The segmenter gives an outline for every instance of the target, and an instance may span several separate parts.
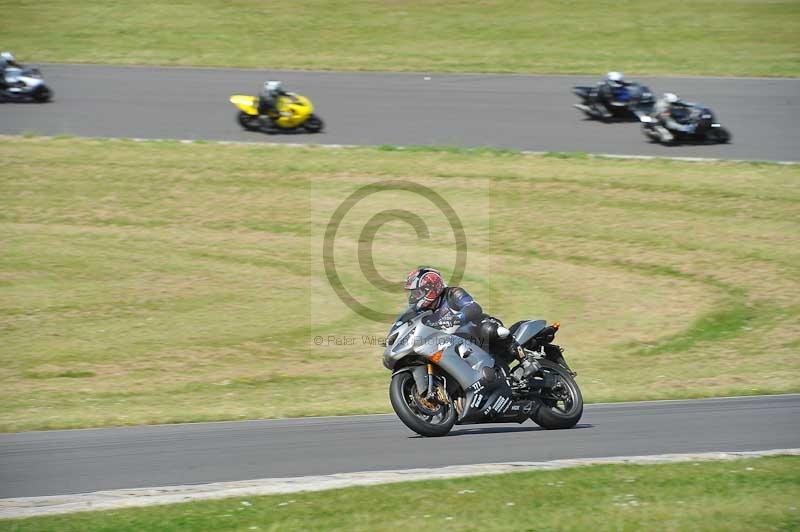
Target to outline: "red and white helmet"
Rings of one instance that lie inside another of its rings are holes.
[[[410,305],[416,305],[421,309],[428,309],[432,308],[446,287],[446,285],[439,271],[426,267],[420,267],[409,273],[404,287],[408,291],[408,301]]]

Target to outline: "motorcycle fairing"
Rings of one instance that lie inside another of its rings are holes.
[[[512,398],[512,392],[504,378],[499,378],[492,388],[484,388],[481,382],[477,382],[472,386],[466,389],[464,407],[457,421],[458,424],[476,423],[500,416],[508,412],[514,402]]]
[[[257,102],[258,98],[254,96],[240,95],[234,95],[230,97],[230,102],[234,104],[237,108],[246,113],[253,116],[258,115]]]
[[[505,411],[510,405],[510,401],[500,401],[500,397],[511,397],[511,392],[504,375],[498,375],[490,382],[483,378],[485,369],[494,371],[495,359],[477,344],[465,339],[428,326],[423,323],[423,317],[431,312],[426,312],[416,316],[410,321],[398,321],[390,331],[383,357],[384,366],[389,369],[393,369],[404,359],[409,356],[429,359],[437,354],[436,364],[464,390],[467,402],[459,420],[477,419],[489,415],[496,415],[495,408]],[[417,384],[419,390],[422,383],[421,379]],[[489,407],[489,413],[481,413]]]
[[[520,345],[524,345],[533,337],[547,326],[547,322],[544,320],[530,320],[521,322],[518,325],[512,326],[511,332],[516,340]]]

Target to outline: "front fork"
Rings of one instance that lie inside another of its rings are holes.
[[[424,396],[425,399],[440,404],[447,404],[448,400],[446,396],[446,381],[441,387],[441,391],[435,382],[434,375],[434,366],[430,363],[426,363],[427,377],[427,389]]]

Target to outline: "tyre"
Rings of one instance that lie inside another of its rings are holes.
[[[44,85],[40,85],[35,88],[31,94],[31,96],[36,102],[43,103],[50,101],[52,99],[53,93],[51,89]]]
[[[543,368],[543,373],[548,373],[556,380],[556,384],[545,392],[543,391],[540,398],[541,404],[531,416],[532,420],[541,427],[547,429],[565,429],[574,427],[582,417],[583,409],[583,401],[581,392],[570,371],[559,365],[547,360],[539,360]]]
[[[451,430],[456,420],[456,412],[451,400],[446,404],[434,404],[421,397],[418,391],[412,373],[405,371],[393,376],[390,386],[390,401],[395,412],[400,419],[407,427],[421,436],[432,437],[444,436]]]
[[[710,128],[707,133],[706,136],[709,141],[715,143],[727,143],[731,140],[731,136],[727,129],[721,127],[715,128]]]
[[[303,128],[308,132],[312,133],[316,133],[320,132],[323,128],[324,124],[321,118],[314,114],[311,114],[307,120],[303,124]]]
[[[252,131],[257,131],[261,129],[261,125],[259,117],[256,115],[252,115],[248,114],[243,111],[240,111],[237,116],[237,121],[245,130]]]

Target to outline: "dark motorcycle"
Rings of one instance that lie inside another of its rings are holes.
[[[457,424],[523,422],[529,419],[546,429],[561,429],[575,427],[583,414],[583,400],[573,372],[564,360],[562,348],[552,343],[559,327],[557,323],[549,326],[542,320],[518,322],[509,329],[497,326],[494,332],[501,339],[511,334],[529,355],[534,357],[541,368],[527,377],[523,377],[523,369],[517,361],[507,362],[490,354],[477,335],[477,326],[473,324],[461,326],[451,334],[425,324],[430,311],[418,313],[411,306],[392,326],[387,336],[383,359],[384,366],[393,372],[390,387],[390,400],[395,413],[408,428],[423,436],[444,436]]]
[[[614,89],[614,94],[610,100],[602,96],[599,86],[577,86],[573,88],[573,93],[581,99],[581,103],[573,105],[591,119],[607,120],[627,120],[638,119],[642,116],[650,113],[655,103],[655,99],[648,86],[633,83],[626,86]]]
[[[698,105],[692,105],[684,109],[673,110],[672,117],[676,122],[685,127],[682,131],[669,126],[660,115],[647,115],[640,117],[643,132],[651,141],[671,145],[682,143],[707,144],[722,144],[730,142],[731,136],[729,131],[716,121],[714,114],[709,108]]]

